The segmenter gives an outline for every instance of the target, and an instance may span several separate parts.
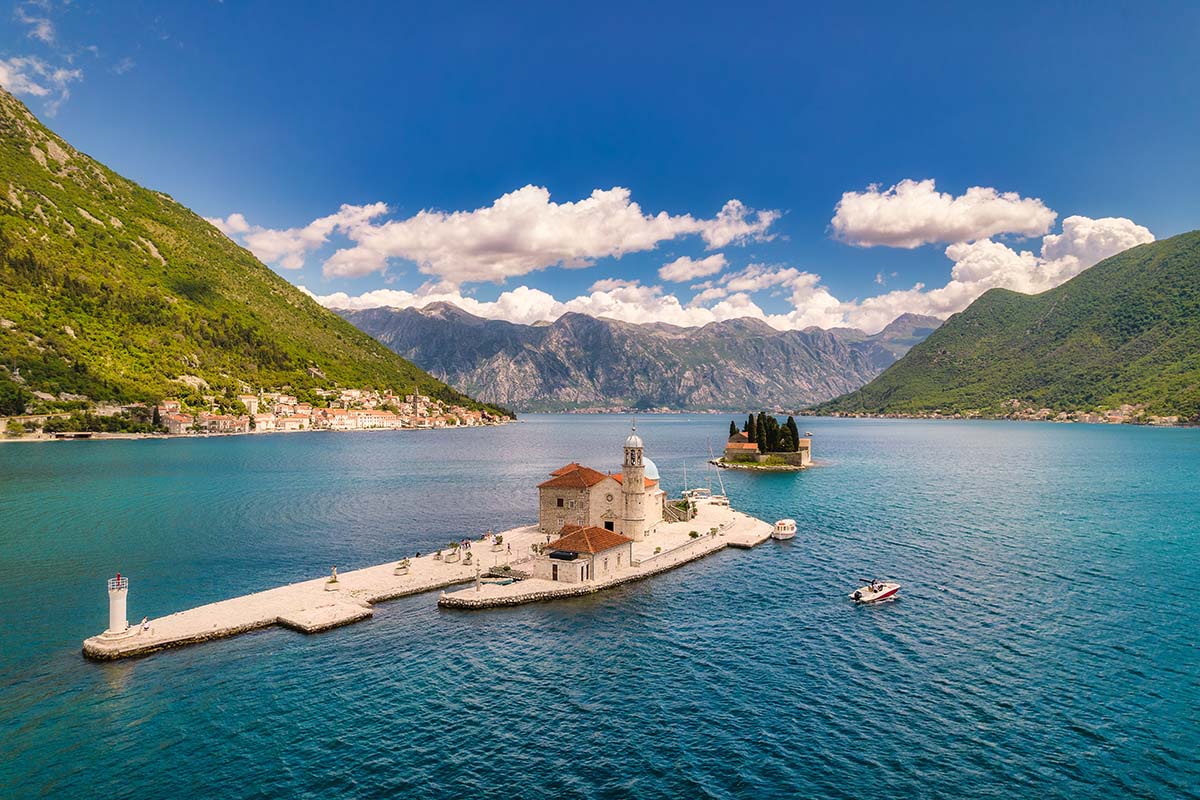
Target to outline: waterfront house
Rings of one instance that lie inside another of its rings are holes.
[[[620,568],[630,566],[632,559],[632,539],[610,530],[594,527],[565,526],[558,539],[546,545],[541,556],[534,563],[534,577],[554,581],[572,583],[609,578]]]
[[[209,433],[246,433],[249,429],[249,422],[247,417],[237,417],[230,415],[202,413],[196,418],[196,426],[202,431]]]
[[[253,417],[258,414],[259,402],[259,398],[255,395],[243,394],[238,396],[238,400],[244,405],[249,415]]]
[[[310,417],[306,415],[294,414],[277,417],[275,421],[275,430],[280,431],[298,431],[310,429],[311,425]]]
[[[169,434],[176,435],[181,435],[189,432],[194,422],[194,418],[190,415],[182,413],[176,412],[167,414],[161,418],[163,423],[166,427]]]

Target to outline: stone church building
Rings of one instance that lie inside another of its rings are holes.
[[[666,495],[659,485],[659,473],[655,463],[644,456],[644,444],[635,427],[624,443],[623,467],[620,473],[604,473],[576,463],[568,464],[550,473],[551,477],[539,485],[539,529],[549,535],[559,535],[567,525],[580,529],[595,528],[619,534],[631,540],[642,540],[664,520]]]

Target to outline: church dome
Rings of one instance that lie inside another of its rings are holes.
[[[659,480],[660,476],[659,471],[655,463],[650,458],[644,458],[644,478],[652,480]]]
[[[644,447],[642,439],[637,435],[636,430],[631,433],[624,443],[624,448],[642,448]]]

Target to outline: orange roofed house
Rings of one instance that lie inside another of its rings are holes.
[[[546,580],[575,583],[607,578],[622,566],[631,566],[633,539],[605,528],[568,525],[563,527],[560,537],[546,545],[542,556],[535,560],[533,571],[534,577]]]
[[[550,478],[539,485],[539,529],[550,536],[557,536],[568,526],[585,529],[595,528],[619,534],[633,541],[644,539],[664,520],[665,492],[659,487],[659,472],[653,461],[644,457],[644,445],[635,428],[624,443],[622,471],[615,473],[605,473],[573,462],[552,472]]]

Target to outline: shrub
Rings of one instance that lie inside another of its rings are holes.
[[[691,530],[693,531],[689,531],[689,536],[694,539],[699,537],[699,532],[695,530]]]

